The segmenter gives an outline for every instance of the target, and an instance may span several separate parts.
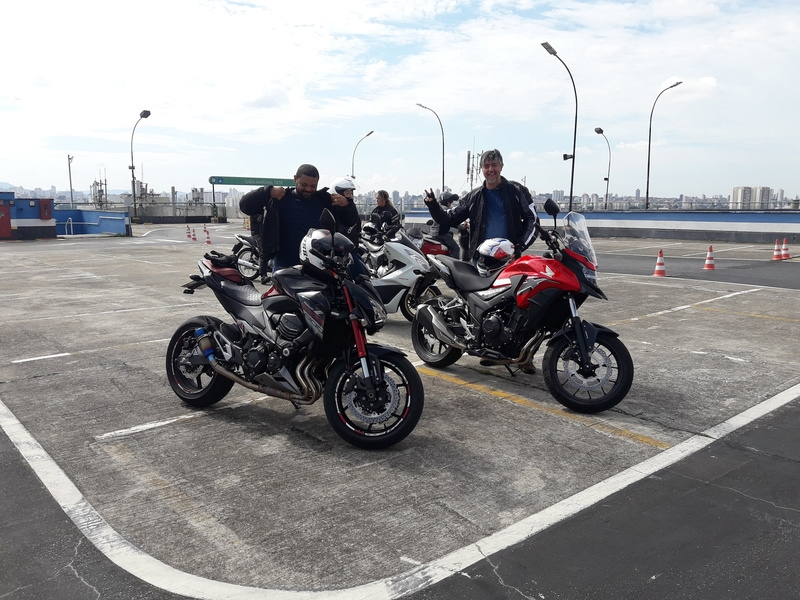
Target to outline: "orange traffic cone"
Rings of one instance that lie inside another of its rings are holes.
[[[782,260],[782,256],[781,249],[779,242],[776,238],[774,249],[773,256],[772,260]]]
[[[206,239],[205,244],[207,245],[211,245],[210,234],[210,233],[207,229],[206,231]]]
[[[192,228],[191,233],[191,237],[192,241],[197,241],[197,240],[194,228]]]
[[[189,225],[187,225],[186,231],[186,235],[187,239],[191,239],[191,233]]]
[[[791,259],[791,255],[790,255],[787,243],[787,239],[785,238],[784,237],[783,244],[781,251],[781,260],[787,260]]]
[[[708,249],[703,270],[715,270],[714,256],[711,244]]]
[[[657,261],[655,269],[653,276],[660,277],[666,277],[666,272],[663,251],[659,250]]]

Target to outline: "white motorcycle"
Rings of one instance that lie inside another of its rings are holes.
[[[393,313],[399,310],[408,321],[413,321],[417,306],[442,294],[434,282],[438,276],[436,270],[432,268],[427,259],[414,242],[399,225],[382,225],[377,218],[362,227],[361,242],[364,249],[362,257],[370,272],[373,286],[379,294],[388,313]]]

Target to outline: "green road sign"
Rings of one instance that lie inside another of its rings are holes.
[[[259,186],[294,186],[294,179],[272,178],[242,177],[211,176],[208,181],[213,185],[236,185]]]

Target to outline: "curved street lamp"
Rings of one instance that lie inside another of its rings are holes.
[[[440,196],[443,196],[445,187],[445,139],[443,127],[441,120],[436,112],[432,109],[420,103],[417,103],[417,106],[430,111],[435,115],[439,123],[441,131],[442,141],[442,185],[441,189]]]
[[[354,159],[356,150],[361,142],[367,137],[374,133],[374,130],[371,130],[358,141],[354,148],[352,157],[351,166],[351,177],[355,180],[354,167]]]
[[[664,89],[659,93],[654,102],[651,110],[649,124],[648,142],[647,165],[646,194],[645,210],[649,208],[649,193],[650,171],[650,156],[651,150],[652,128],[653,113],[657,102],[661,95],[668,90],[680,85],[683,81],[679,81]]]
[[[602,135],[606,141],[608,146],[608,170],[607,175],[605,178],[606,183],[605,204],[604,209],[608,210],[608,200],[610,172],[611,162],[611,151],[610,144],[602,128],[598,127],[594,129],[595,133]]]
[[[137,217],[136,199],[135,176],[135,171],[133,151],[133,138],[136,128],[136,127],[141,119],[145,119],[149,117],[151,113],[149,110],[144,110],[140,112],[139,118],[134,126],[131,137],[131,163],[130,168],[132,176],[132,193],[134,212],[134,217]]]
[[[572,160],[572,164],[570,186],[570,193],[569,210],[572,211],[573,195],[573,187],[575,167],[576,139],[577,133],[578,101],[577,92],[573,76],[566,64],[557,54],[556,50],[548,43],[544,42],[542,45],[546,51],[557,58],[565,67],[571,79],[575,97],[575,111],[572,154],[563,154],[563,160]]]

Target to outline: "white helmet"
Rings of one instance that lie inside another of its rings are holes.
[[[343,192],[347,190],[353,190],[357,189],[356,185],[350,178],[346,177],[341,177],[333,180],[329,186],[331,193],[335,193],[343,195]]]
[[[328,230],[320,229],[311,229],[302,240],[299,249],[299,255],[301,262],[324,270],[328,268],[322,257],[333,259],[340,264],[346,264],[354,247],[353,243],[347,237],[340,233],[331,234]],[[311,252],[312,248],[316,252]]]
[[[500,238],[492,238],[486,240],[479,245],[477,249],[478,254],[477,269],[480,275],[485,277],[495,273],[509,264],[514,258],[514,246],[509,240]]]

